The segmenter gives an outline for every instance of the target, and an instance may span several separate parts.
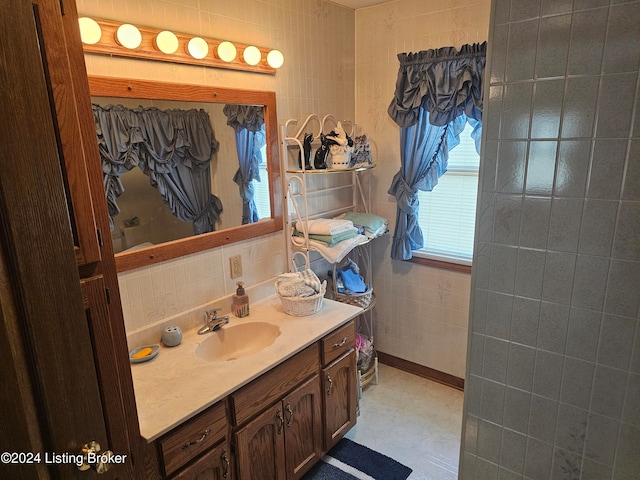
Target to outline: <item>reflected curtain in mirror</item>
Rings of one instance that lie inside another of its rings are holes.
[[[140,107],[133,109],[118,105],[101,106],[93,103],[94,118],[104,178],[105,193],[110,217],[113,229],[113,217],[120,212],[116,199],[125,191],[119,176],[138,166],[150,179],[151,185],[156,188],[173,213],[179,220],[193,222],[193,230],[195,235],[214,231],[222,209],[221,200],[211,193],[210,160],[220,145],[215,138],[208,113],[200,109],[181,110],[177,109],[163,110],[153,107]]]
[[[259,218],[256,205],[254,200],[255,192],[253,180],[260,181],[259,167],[262,162],[262,149],[266,144],[264,121],[264,110],[263,106],[231,104],[226,104],[223,111],[227,118],[227,124],[234,129],[235,133],[239,167],[233,178],[234,182],[238,184],[243,203],[242,225],[257,222]]]

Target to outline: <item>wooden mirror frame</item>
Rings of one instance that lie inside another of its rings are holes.
[[[279,157],[275,92],[224,88],[209,86],[95,76],[88,76],[91,96],[104,97],[185,101],[211,103],[264,105],[265,110],[264,114],[271,208],[271,218],[248,224],[176,240],[129,252],[117,253],[115,257],[117,271],[122,272],[153,264],[282,230],[283,226],[282,209],[282,189]]]

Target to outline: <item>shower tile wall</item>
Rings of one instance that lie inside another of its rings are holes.
[[[489,88],[485,97],[484,140],[474,269],[461,463],[463,479],[640,479],[640,112],[639,105],[640,25],[640,1],[604,0],[496,0],[493,7],[490,39]]]
[[[84,56],[89,74],[275,91],[279,125],[291,118],[302,120],[311,113],[333,114],[340,119],[353,119],[355,115],[354,72],[355,57],[354,24],[355,11],[324,0],[305,1],[247,0],[236,1],[216,0],[77,0],[80,15],[123,21],[280,49],[284,53],[285,63],[276,76],[89,54]],[[244,275],[239,279],[250,285],[267,280],[287,269],[285,239],[281,232],[249,240],[119,274],[119,281],[126,328],[129,333],[235,292],[235,281],[229,276],[229,256],[242,254]]]

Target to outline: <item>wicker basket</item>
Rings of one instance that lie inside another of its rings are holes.
[[[276,292],[281,301],[285,313],[294,316],[308,316],[317,313],[322,308],[323,300],[326,290],[326,280],[322,282],[321,291],[314,295],[306,297],[284,297],[279,294],[276,286]]]
[[[334,299],[340,302],[356,306],[366,309],[370,305],[372,298],[373,292],[373,288],[369,285],[367,291],[363,292],[364,293],[350,294],[340,293],[334,290]]]

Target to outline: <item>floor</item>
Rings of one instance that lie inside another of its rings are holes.
[[[350,439],[395,459],[414,470],[408,480],[456,480],[458,476],[458,466],[462,416],[463,392],[391,367],[380,364],[379,369],[379,384],[369,384],[365,389],[360,404],[360,413],[357,424],[346,436]]]

